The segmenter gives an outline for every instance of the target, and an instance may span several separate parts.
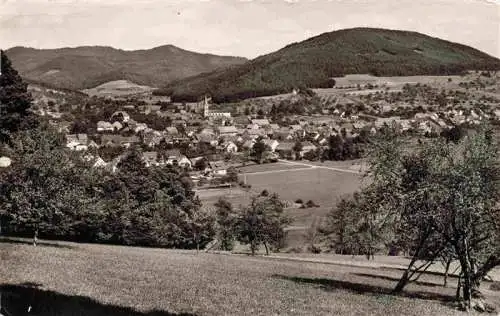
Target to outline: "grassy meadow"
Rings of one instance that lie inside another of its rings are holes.
[[[279,315],[467,315],[455,309],[450,301],[454,294],[454,279],[450,280],[450,285],[445,288],[441,286],[442,278],[430,274],[422,277],[419,283],[410,285],[402,296],[391,295],[390,291],[401,273],[399,265],[404,265],[407,259],[381,257],[372,262],[345,256],[331,255],[291,257],[285,254],[269,257],[216,254],[191,251],[64,243],[45,243],[36,247],[18,242],[0,242],[0,288],[3,308],[31,308],[31,315]],[[500,292],[487,290],[486,294],[500,302]],[[491,284],[485,283],[486,288]]]

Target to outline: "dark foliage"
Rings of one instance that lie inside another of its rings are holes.
[[[215,102],[231,102],[249,98],[290,92],[296,88],[329,88],[335,85],[334,77],[355,73],[368,73],[379,76],[438,75],[460,74],[469,69],[480,69],[489,70],[500,69],[500,60],[472,48],[413,32],[366,28],[354,28],[322,34],[299,43],[291,44],[276,52],[256,58],[242,65],[199,75],[172,83],[157,93],[171,95],[174,101],[195,101],[205,94],[210,94]]]
[[[37,124],[36,120],[34,116],[29,110],[31,106],[32,98],[30,94],[27,90],[27,84],[24,83],[17,71],[13,68],[11,62],[2,49],[0,52],[0,107],[0,142],[7,142],[10,134],[17,131],[32,128]]]

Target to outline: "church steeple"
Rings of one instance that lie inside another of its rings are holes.
[[[208,98],[209,97],[205,96],[204,101],[204,117],[207,117],[209,114],[209,109]]]

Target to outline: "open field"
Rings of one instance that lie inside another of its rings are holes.
[[[23,311],[22,315],[147,315],[151,316],[176,315],[467,315],[453,308],[451,301],[454,294],[454,278],[447,289],[441,286],[442,278],[431,274],[423,276],[419,283],[408,286],[407,292],[400,296],[391,295],[390,291],[400,274],[397,264],[404,264],[407,259],[381,257],[369,263],[358,258],[354,265],[350,256],[293,257],[273,256],[268,258],[204,253],[189,251],[65,243],[50,243],[36,247],[27,244],[2,242],[0,246],[0,288],[2,292],[2,308]],[[499,292],[485,290],[486,295],[493,301],[500,302]],[[484,282],[486,290],[492,283]],[[27,314],[26,310],[31,304],[31,313]],[[389,264],[393,258],[396,265]]]
[[[205,208],[211,209],[220,197],[227,199],[235,207],[248,204],[253,196],[267,190],[271,193],[278,193],[281,199],[292,205],[295,200],[302,199],[304,203],[311,199],[320,207],[306,208],[288,207],[285,212],[292,220],[287,236],[286,249],[293,249],[303,248],[306,244],[305,233],[315,219],[324,218],[341,197],[349,194],[359,189],[363,180],[360,171],[364,165],[362,161],[342,161],[338,162],[332,161],[320,162],[298,161],[287,161],[283,160],[277,163],[254,165],[238,168],[240,180],[244,180],[253,187],[249,190],[236,187],[229,189],[217,189],[196,191]]]
[[[140,85],[134,83],[126,80],[116,80],[105,83],[93,88],[89,89],[81,90],[90,96],[108,97],[115,96],[121,96],[150,91],[154,89],[148,86]]]
[[[359,175],[354,173],[341,172],[323,168],[310,168],[306,169],[292,170],[285,172],[276,172],[249,174],[245,175],[247,183],[252,185],[253,190],[259,192],[266,189],[270,192],[278,193],[283,200],[294,201],[299,198],[304,201],[311,200],[320,205],[334,205],[340,196],[351,193],[360,187],[361,181]]]

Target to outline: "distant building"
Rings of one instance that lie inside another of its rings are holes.
[[[212,118],[223,117],[229,118],[231,117],[231,113],[227,112],[211,112],[209,109],[209,99],[206,97],[205,96],[204,103],[204,111],[203,113],[204,117],[208,118]]]

